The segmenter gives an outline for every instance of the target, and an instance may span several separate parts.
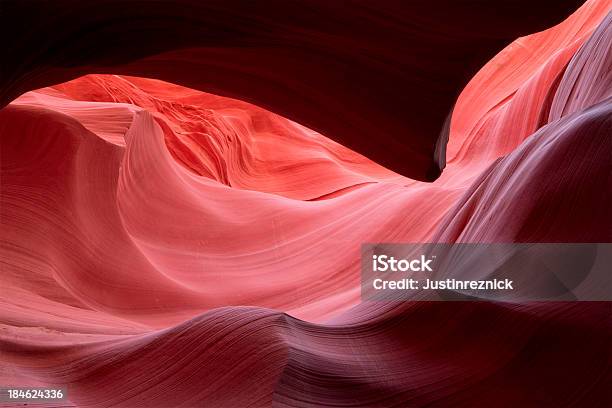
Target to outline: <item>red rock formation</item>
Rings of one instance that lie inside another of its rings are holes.
[[[1,175],[0,192],[0,385],[67,386],[69,405],[94,407],[425,406],[606,406],[609,402],[610,304],[603,302],[508,304],[485,302],[449,302],[359,303],[359,246],[365,242],[611,242],[612,72],[612,25],[607,1],[589,1],[557,27],[513,41],[478,71],[455,102],[444,171],[433,184],[414,180],[436,177],[441,165],[434,148],[446,116],[465,80],[505,40],[550,24],[562,14],[557,1],[522,20],[511,18],[524,12],[510,2],[500,2],[501,18],[487,1],[467,13],[447,1],[437,6],[447,11],[433,22],[434,4],[423,8],[354,6],[347,15],[333,14],[341,7],[323,2],[299,3],[303,13],[287,18],[286,2],[267,14],[253,5],[248,15],[232,14],[223,4],[186,2],[175,10],[150,2],[141,22],[137,2],[69,3],[73,8],[45,20],[48,4],[40,2],[40,17],[31,16],[32,31],[14,43],[24,59],[10,61],[0,83],[7,106],[0,110]],[[95,22],[108,24],[78,38],[74,32]],[[219,31],[207,47],[202,41],[209,34],[203,20]],[[162,81],[112,73],[157,77],[201,89],[192,89]],[[50,26],[59,30],[43,42],[38,32]],[[126,31],[126,22],[112,16],[128,16],[139,31]],[[418,34],[428,47],[401,42]],[[9,4],[9,16],[32,5]],[[161,40],[135,51],[143,39]],[[85,16],[82,22],[61,26],[75,16]],[[129,33],[141,41],[121,42]],[[105,72],[62,82],[88,72]]]

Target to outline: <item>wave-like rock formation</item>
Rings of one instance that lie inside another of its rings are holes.
[[[578,6],[578,0],[523,0],[473,1],[439,0],[406,4],[387,0],[374,4],[369,0],[338,2],[323,0],[269,0],[263,3],[240,0],[145,0],[135,1],[91,0],[79,2],[71,0],[9,1],[3,2],[3,24],[6,53],[0,84],[0,106],[26,91],[66,81],[87,73],[112,73],[160,79],[213,93],[252,102],[303,124],[401,174],[419,180],[435,180],[445,164],[445,147],[448,137],[448,120],[457,96],[473,74],[504,46],[517,37],[545,29],[560,21]],[[28,34],[14,36],[25,28]]]
[[[1,181],[0,186],[0,385],[67,387],[67,407],[263,407],[562,406],[607,407],[610,403],[611,304],[603,302],[505,304],[490,302],[360,302],[360,244],[373,242],[612,242],[612,18],[609,1],[588,1],[558,26],[516,40],[494,56],[506,40],[556,24],[571,9],[567,2],[475,2],[467,15],[456,2],[440,1],[427,6],[353,4],[349,11],[333,2],[267,2],[265,7],[227,2],[125,2],[20,2],[6,5],[7,15],[26,15],[30,34],[10,40],[17,59],[8,60],[0,82],[5,107],[0,112]],[[452,108],[452,122],[443,127]]]

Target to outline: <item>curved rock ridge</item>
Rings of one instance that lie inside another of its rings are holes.
[[[519,36],[539,31],[556,24],[576,9],[580,2],[573,0],[499,0],[494,4],[487,0],[470,1],[440,0],[404,5],[399,2],[386,0],[373,4],[368,0],[353,0],[344,4],[322,0],[269,0],[262,4],[239,0],[142,0],[135,2],[100,0],[77,2],[71,0],[35,1],[4,0],[3,5],[4,55],[3,74],[0,80],[0,107],[26,91],[67,81],[88,73],[111,73],[161,79],[204,91],[249,101],[303,124],[401,174],[418,180],[431,181],[436,179],[445,165],[445,147],[448,137],[448,127],[444,125],[461,90],[476,71],[502,48]],[[26,27],[28,35],[15,35]]]
[[[120,52],[101,74],[83,76],[60,84],[52,84],[95,69],[30,61],[33,74],[13,75],[5,96],[28,90],[23,78],[36,76],[32,83],[49,86],[27,92],[0,110],[1,181],[0,186],[0,385],[64,387],[69,391],[65,407],[256,407],[581,406],[609,406],[610,303],[600,302],[506,304],[490,302],[360,302],[360,244],[371,242],[612,242],[610,166],[612,159],[612,17],[608,1],[588,1],[557,27],[513,41],[478,71],[457,99],[449,126],[446,169],[434,183],[407,178],[415,174],[389,165],[367,150],[337,137],[334,129],[349,122],[372,141],[383,140],[386,129],[398,129],[377,111],[355,123],[361,101],[333,110],[313,102],[312,109],[336,117],[333,125],[312,126],[322,133],[291,120],[307,118],[297,110],[285,117],[243,100],[261,101],[239,93],[220,96],[155,79],[115,74],[117,66],[154,67],[160,55],[201,55],[165,50],[166,54],[138,55],[135,63]],[[320,92],[305,80],[299,84],[305,94]],[[369,20],[388,19],[361,5]],[[397,154],[409,162],[415,158],[401,149],[388,153]],[[97,8],[75,5],[74,15]],[[283,113],[271,99],[262,105]],[[200,56],[226,52],[210,49]]]

